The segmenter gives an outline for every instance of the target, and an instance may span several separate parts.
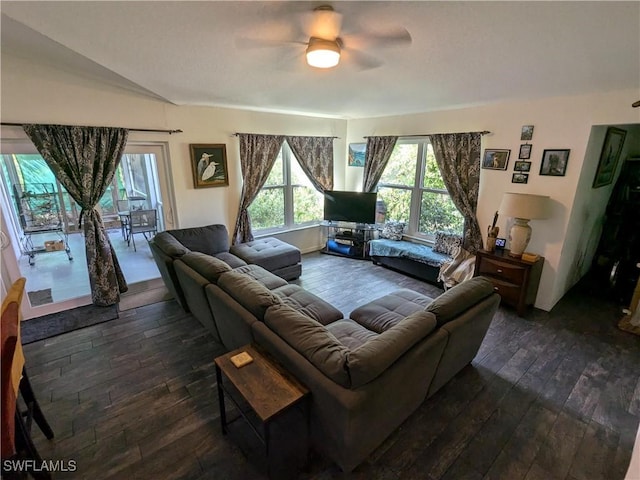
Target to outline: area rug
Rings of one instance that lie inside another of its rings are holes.
[[[52,292],[50,288],[40,290],[27,292],[31,306],[39,306],[51,303],[53,303]]]
[[[68,332],[118,318],[118,310],[116,305],[107,307],[101,307],[89,305],[41,317],[23,321],[21,324],[21,333],[22,343],[26,344],[52,337]]]

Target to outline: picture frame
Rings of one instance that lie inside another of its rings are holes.
[[[514,170],[517,172],[529,172],[531,168],[531,162],[527,161],[516,161],[514,165]]]
[[[519,159],[525,160],[530,159],[531,152],[532,146],[531,144],[524,144],[520,146],[519,155]]]
[[[512,183],[527,184],[528,180],[529,174],[525,173],[521,173],[517,172],[518,173],[513,173],[512,178]]]
[[[348,166],[360,167],[364,167],[366,155],[366,143],[350,143],[348,149]]]
[[[545,149],[543,152],[540,170],[540,175],[545,176],[564,176],[566,172],[570,150],[568,149]]]
[[[229,185],[226,151],[226,144],[190,144],[190,154],[194,185],[194,188],[203,188],[225,186]]]
[[[618,161],[621,154],[627,131],[614,127],[608,127],[606,134],[593,183],[592,188],[598,188],[610,184],[612,181],[616,171]]]
[[[482,168],[488,169],[501,170],[506,170],[510,154],[510,149],[485,149],[484,155],[482,163]]]
[[[533,133],[534,129],[534,125],[526,125],[522,127],[521,134],[521,141],[528,141],[532,140]]]

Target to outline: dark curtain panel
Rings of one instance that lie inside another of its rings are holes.
[[[314,186],[321,193],[327,190],[333,190],[333,167],[334,163],[333,148],[333,137],[316,137],[294,136],[287,136],[286,140],[299,162],[303,170]]]
[[[243,180],[243,186],[241,194],[239,210],[233,235],[232,244],[243,243],[253,240],[251,225],[248,209],[260,191],[271,171],[284,140],[284,136],[245,134],[239,134],[241,167]]]
[[[382,175],[395,146],[398,136],[382,136],[380,137],[368,137],[367,140],[363,182],[363,192],[375,192],[379,181]]]
[[[115,253],[104,229],[101,217],[95,208],[111,181],[122,156],[128,136],[128,130],[119,128],[66,126],[58,125],[25,125],[24,130],[58,179],[81,209],[80,220],[84,228],[86,254],[93,304],[100,306],[108,306],[117,303],[122,292],[126,292],[128,288]]]
[[[482,234],[476,216],[480,176],[481,134],[477,132],[429,135],[434,151],[436,160],[446,187],[454,203],[464,218],[464,224],[463,247],[474,255],[477,250],[482,248]]]

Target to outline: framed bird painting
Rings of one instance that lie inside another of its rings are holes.
[[[190,144],[191,163],[193,174],[195,188],[202,188],[224,186],[229,186],[226,152],[226,144]]]

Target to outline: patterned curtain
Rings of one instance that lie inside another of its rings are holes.
[[[333,167],[334,163],[333,148],[333,137],[319,137],[287,136],[286,140],[300,164],[303,170],[314,186],[318,191],[322,193],[326,190],[333,190]]]
[[[482,248],[482,234],[476,216],[480,175],[481,133],[477,132],[429,135],[434,151],[436,160],[446,187],[455,205],[464,217],[463,247],[474,255],[477,250]]]
[[[98,306],[109,306],[118,302],[120,293],[126,292],[128,288],[115,253],[104,228],[100,214],[95,208],[111,182],[124,151],[128,135],[128,130],[119,128],[66,126],[58,125],[25,125],[24,130],[36,147],[58,180],[81,208],[80,217],[80,225],[84,221],[84,228],[86,255],[93,303]]]
[[[367,140],[363,182],[363,192],[375,192],[379,181],[382,175],[395,146],[398,136],[382,136],[380,137],[368,137]]]
[[[243,182],[239,210],[232,241],[233,244],[248,242],[253,240],[251,225],[248,209],[260,191],[271,171],[284,140],[284,136],[245,134],[239,134],[240,146],[240,157]]]

